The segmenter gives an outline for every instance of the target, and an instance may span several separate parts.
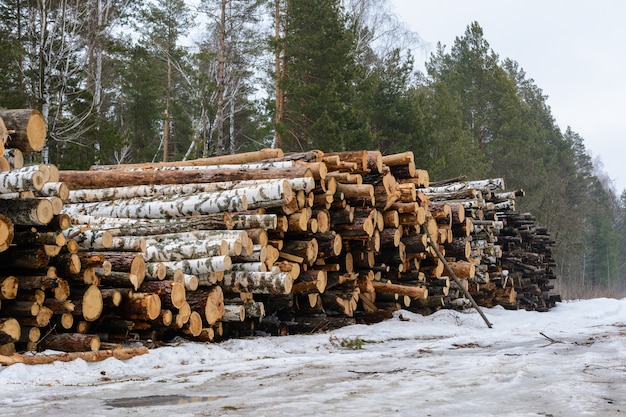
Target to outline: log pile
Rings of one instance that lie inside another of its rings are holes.
[[[55,171],[53,167],[8,168],[0,195],[0,238],[5,237],[2,258],[0,324],[2,355],[18,350],[56,349],[68,352],[112,349],[129,340],[164,340],[174,335],[205,341],[264,332],[279,334],[326,329],[347,324],[382,320],[400,307],[427,314],[442,308],[464,308],[470,305],[448,275],[433,249],[435,244],[461,282],[482,306],[548,310],[559,298],[550,294],[553,262],[550,252],[551,241],[545,229],[535,226],[532,215],[514,213],[515,200],[523,191],[505,193],[502,179],[479,181],[453,180],[431,185],[427,171],[416,169],[412,152],[384,156],[376,151],[282,153],[278,148],[255,152],[179,162],[92,167],[89,171]]]

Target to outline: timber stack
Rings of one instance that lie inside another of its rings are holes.
[[[550,293],[554,262],[549,249],[553,243],[545,229],[535,226],[532,215],[515,213],[515,199],[524,192],[505,192],[502,179],[471,181],[457,179],[431,184],[427,171],[416,169],[412,152],[386,155],[373,151],[283,153],[279,148],[254,152],[177,162],[92,167],[89,171],[59,171],[42,165],[20,168],[7,156],[9,168],[0,174],[16,179],[0,191],[0,238],[6,235],[1,255],[0,340],[4,354],[17,350],[51,349],[69,351],[112,349],[129,340],[165,340],[176,334],[202,342],[263,332],[279,334],[326,329],[351,323],[379,321],[400,308],[427,314],[442,308],[467,308],[469,303],[448,276],[432,245],[437,246],[462,284],[482,306],[547,310],[559,299]],[[39,204],[49,205],[57,204],[43,220],[32,216]],[[32,147],[15,147],[28,153],[38,150]]]

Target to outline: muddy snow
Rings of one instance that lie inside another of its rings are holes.
[[[626,299],[595,299],[560,303],[550,313],[508,311],[498,307],[484,310],[493,327],[489,329],[475,311],[459,312],[444,310],[426,317],[403,311],[397,312],[393,319],[373,325],[354,325],[323,334],[241,339],[212,344],[180,341],[126,361],[111,359],[95,363],[80,361],[30,366],[21,364],[0,368],[0,410],[4,416],[233,416],[540,416],[626,416]]]

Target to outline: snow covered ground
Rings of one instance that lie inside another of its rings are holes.
[[[626,299],[595,299],[560,303],[550,312],[507,311],[499,307],[484,311],[494,328],[488,329],[476,311],[458,312],[445,310],[424,318],[402,310],[391,320],[374,325],[354,325],[324,334],[242,339],[213,344],[182,342],[178,345],[151,350],[150,354],[123,361],[109,359],[97,363],[75,362],[30,366],[21,364],[0,368],[0,411],[3,416],[256,416],[608,416],[626,416]]]

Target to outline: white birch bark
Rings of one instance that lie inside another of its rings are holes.
[[[96,189],[79,189],[70,191],[69,202],[75,203],[105,201],[119,199],[127,199],[139,197],[153,197],[162,196],[185,195],[199,193],[210,193],[226,191],[241,188],[253,188],[264,184],[273,183],[277,183],[281,181],[287,181],[291,187],[293,191],[300,191],[311,192],[315,187],[315,180],[311,177],[304,178],[295,178],[256,180],[232,181],[213,183],[183,184],[163,185],[147,185],[123,187],[115,187]]]
[[[0,172],[0,193],[10,193],[41,190],[45,183],[45,174],[37,170],[21,172],[22,171],[13,170],[12,171]]]
[[[167,269],[167,276],[169,277],[173,276],[174,272],[178,269],[182,270],[184,274],[197,275],[197,276],[212,272],[226,271],[230,269],[231,265],[230,257],[226,256],[217,256],[215,257],[211,257],[196,259],[177,261],[160,262],[165,265]],[[151,264],[151,262],[147,262],[146,264]]]
[[[109,249],[112,245],[112,235],[105,230],[92,230],[90,229],[84,230],[84,227],[79,226],[75,226],[67,229],[62,232],[66,239],[73,239],[78,245],[80,249],[90,250]]]
[[[289,294],[293,285],[293,279],[289,272],[278,272],[280,273],[264,272],[235,271],[237,272],[225,272],[222,284],[225,290],[232,292],[248,292],[253,293],[278,295],[283,294]]]
[[[483,191],[497,191],[504,190],[505,186],[503,178],[492,178],[494,179],[489,179],[474,181],[466,181],[467,188],[472,188]]]
[[[64,212],[71,215],[80,214],[107,217],[136,218],[163,219],[184,217],[231,211],[247,211],[247,199],[245,195],[221,195],[216,197],[211,194],[198,194],[177,199],[162,201],[155,200],[147,201],[139,199],[125,200],[116,200],[104,203],[87,203],[69,204],[64,207]]]
[[[267,267],[265,263],[261,262],[244,262],[240,263],[232,263],[230,270],[233,271],[240,271],[261,272],[267,272]]]
[[[194,259],[227,255],[223,241],[199,241],[191,243],[184,243],[167,241],[167,243],[152,243],[148,245],[144,254],[144,259],[148,262],[155,262],[178,261],[189,259]]]

